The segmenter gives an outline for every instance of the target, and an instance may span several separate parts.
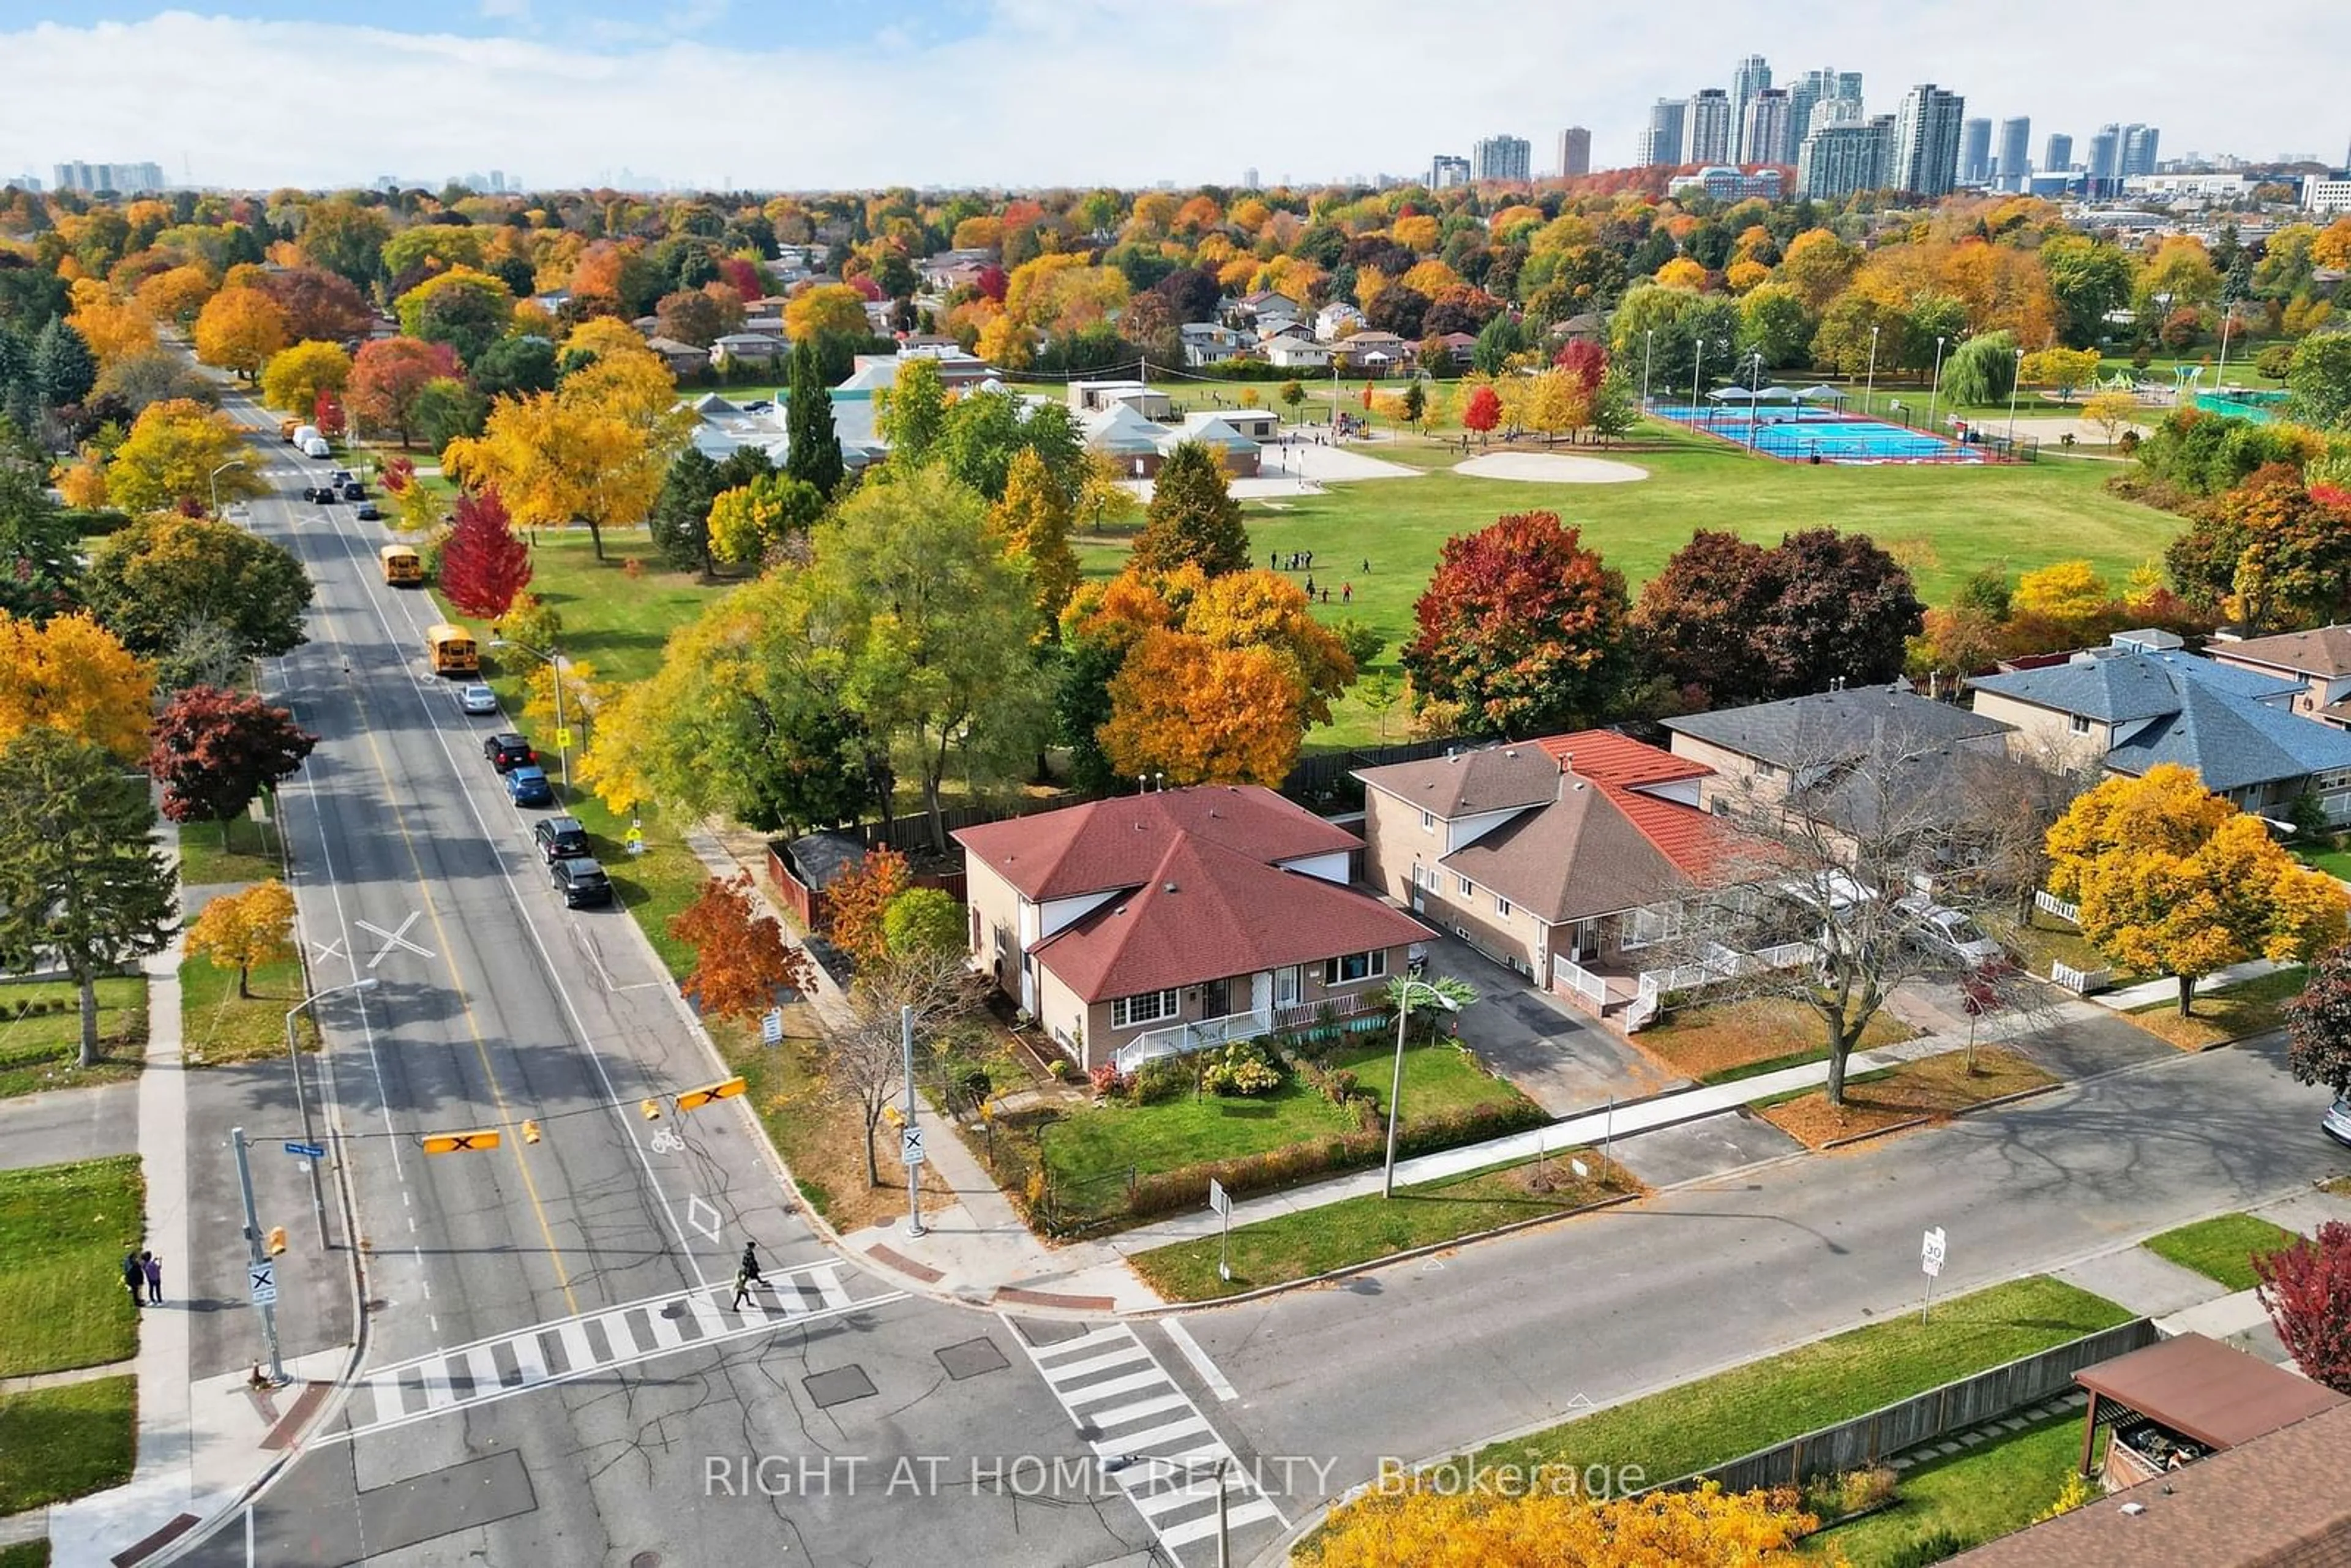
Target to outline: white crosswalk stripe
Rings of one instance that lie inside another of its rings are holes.
[[[366,1371],[353,1383],[343,1429],[319,1440],[343,1441],[540,1388],[642,1364],[666,1355],[834,1318],[905,1299],[903,1290],[857,1296],[835,1261],[770,1273],[739,1309],[734,1306],[732,1283],[686,1291],[544,1324]]]
[[[1217,1528],[1217,1499],[1222,1490],[1233,1561],[1246,1561],[1250,1552],[1238,1543],[1245,1532],[1264,1527],[1287,1528],[1287,1521],[1201,1411],[1130,1326],[1120,1323],[1048,1344],[1033,1344],[1007,1319],[1007,1326],[1164,1548],[1180,1564],[1185,1547],[1196,1547],[1194,1561],[1208,1561]]]

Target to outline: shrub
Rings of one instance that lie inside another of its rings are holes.
[[[1208,1091],[1221,1095],[1252,1097],[1271,1092],[1281,1086],[1286,1077],[1263,1042],[1253,1040],[1232,1041],[1209,1053],[1200,1079]]]
[[[1950,1558],[1967,1548],[1969,1542],[1952,1529],[1943,1528],[1913,1538],[1890,1552],[1881,1560],[1885,1568],[1925,1568]]]
[[[1058,1082],[1066,1082],[1073,1076],[1075,1070],[1073,1065],[1067,1058],[1057,1056],[1050,1060],[1048,1070],[1050,1075]]]
[[[1182,1057],[1154,1058],[1140,1065],[1133,1076],[1129,1091],[1132,1099],[1138,1104],[1155,1104],[1176,1099],[1192,1088],[1193,1073],[1192,1066]]]
[[[1097,1096],[1107,1099],[1125,1098],[1130,1086],[1130,1080],[1118,1070],[1114,1062],[1106,1061],[1093,1066],[1089,1074],[1091,1086]]]

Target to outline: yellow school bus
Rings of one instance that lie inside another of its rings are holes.
[[[403,544],[390,544],[381,548],[380,556],[383,580],[389,584],[407,586],[419,585],[424,580],[421,556],[413,547]]]
[[[477,677],[480,670],[476,646],[471,635],[461,628],[446,624],[436,624],[426,629],[425,639],[431,666],[435,675]]]

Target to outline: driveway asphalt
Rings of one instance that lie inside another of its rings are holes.
[[[24,1168],[135,1153],[138,1138],[138,1105],[136,1080],[78,1088],[47,1092],[0,1102],[0,1168]]]
[[[1458,1020],[1459,1036],[1483,1063],[1516,1086],[1556,1118],[1597,1109],[1610,1102],[1642,1098],[1686,1084],[1604,1029],[1456,937],[1438,932],[1427,939],[1430,972],[1460,978],[1475,988],[1480,999],[1462,1011]]]
[[[1753,1112],[1741,1108],[1678,1125],[1661,1128],[1616,1141],[1613,1157],[1648,1186],[1659,1188],[1712,1176],[1765,1160],[1802,1152],[1802,1145]]]

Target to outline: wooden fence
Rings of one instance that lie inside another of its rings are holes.
[[[1982,1425],[2069,1390],[2076,1371],[2153,1343],[2158,1336],[2151,1319],[2140,1318],[1943,1385],[1845,1422],[1813,1432],[1668,1484],[1678,1487],[1716,1479],[1727,1493],[1798,1485],[1809,1478],[1867,1469],[1907,1450]]]

